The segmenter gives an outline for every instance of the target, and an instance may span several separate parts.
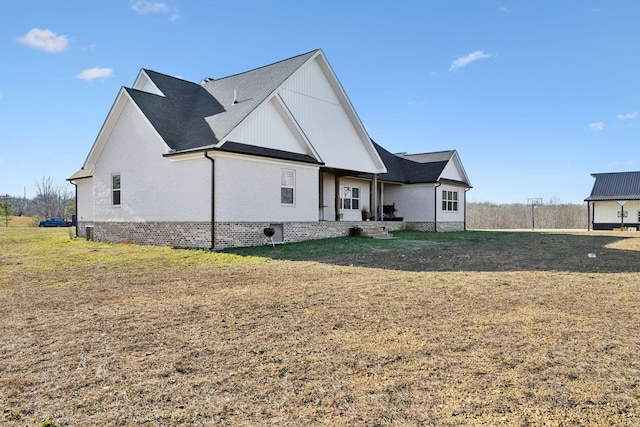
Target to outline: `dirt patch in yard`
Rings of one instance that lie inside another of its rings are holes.
[[[125,245],[106,245],[66,239],[61,231],[47,231],[24,239],[0,234],[4,250],[0,255],[0,403],[6,425],[39,425],[47,419],[61,426],[90,425],[365,425],[369,426],[548,425],[638,425],[640,421],[640,274],[637,242],[608,236],[588,236],[573,259],[576,245],[551,238],[543,245],[535,236],[510,234],[481,248],[463,239],[436,242],[396,241],[405,251],[378,248],[369,254],[348,254],[335,259],[325,254],[315,260],[288,261]],[[40,253],[53,247],[55,254]]]

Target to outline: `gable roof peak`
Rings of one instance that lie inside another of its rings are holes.
[[[226,76],[217,79],[209,78],[202,79],[206,83],[215,81],[217,82],[222,80],[229,79],[243,75],[256,72],[257,71],[276,66],[280,64],[291,62],[298,59],[304,59],[303,64],[309,58],[315,55],[316,53],[321,51],[321,49],[317,49],[298,55],[285,59],[281,60],[265,65]]]

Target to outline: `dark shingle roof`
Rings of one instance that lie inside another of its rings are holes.
[[[221,139],[225,137],[246,117],[268,97],[290,76],[319,50],[315,50],[310,52],[249,71],[219,79],[213,80],[203,83],[203,88],[225,107],[224,113],[208,117],[207,121],[211,127]],[[234,92],[238,103],[234,104]]]
[[[449,150],[445,151],[433,152],[416,154],[398,153],[395,154],[396,156],[417,162],[422,163],[426,163],[442,161],[449,161],[453,156],[455,152],[454,150]]]
[[[395,155],[388,151],[378,144],[372,141],[375,147],[387,168],[388,172],[378,175],[381,181],[393,182],[409,184],[422,183],[434,183],[444,181],[440,178],[444,169],[453,155],[454,151],[446,152],[451,154],[445,159],[440,155],[431,157],[431,159],[436,159],[436,161],[426,161],[430,158],[424,154],[421,162],[414,161]],[[470,185],[464,182],[447,181],[454,183]]]
[[[640,200],[640,172],[621,172],[617,173],[601,173],[591,174],[596,179],[591,194],[585,201],[620,200]]]
[[[228,141],[218,150],[221,151],[271,158],[317,164],[323,164],[312,157],[307,155],[280,150],[262,147],[240,143]]]
[[[135,89],[125,88],[125,89],[166,143],[172,150],[181,151],[213,145],[219,142],[219,138],[207,124],[204,118],[208,116],[224,112],[223,106],[204,89],[200,85],[172,77],[149,70],[144,70],[163,93],[164,97]]]
[[[261,103],[283,83],[283,82],[318,51],[314,50],[310,52],[249,71],[220,79],[207,79],[201,85],[145,69],[144,71],[165,96],[161,96],[134,89],[126,88],[126,90],[174,153],[214,146],[221,141]],[[234,104],[234,90],[238,101]]]

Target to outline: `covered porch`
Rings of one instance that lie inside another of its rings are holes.
[[[396,209],[395,203],[385,204],[384,197],[385,183],[378,180],[378,174],[363,174],[359,172],[329,168],[321,168],[319,172],[319,210],[318,217],[319,221],[403,221],[395,215]]]

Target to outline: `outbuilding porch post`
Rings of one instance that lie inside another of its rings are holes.
[[[338,172],[334,172],[334,180],[335,192],[334,190],[335,199],[334,203],[335,209],[335,221],[340,221],[340,214],[339,216],[340,210],[340,180]]]

